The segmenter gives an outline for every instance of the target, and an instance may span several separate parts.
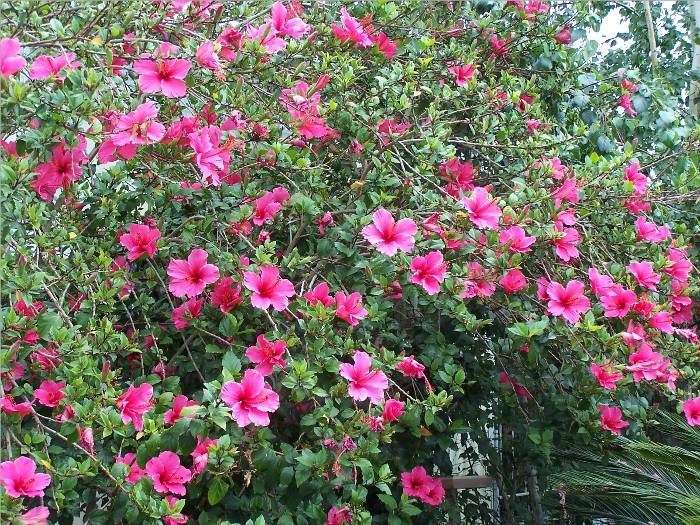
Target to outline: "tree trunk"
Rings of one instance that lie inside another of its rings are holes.
[[[700,26],[700,0],[690,0],[689,4],[691,19],[691,40],[693,43],[693,54],[691,70],[700,70],[700,45],[696,44],[696,35]],[[697,98],[700,97],[700,82],[691,77],[689,95],[689,106],[690,112],[695,118],[699,116],[700,105]]]
[[[653,71],[658,66],[657,51],[655,32],[651,9],[651,0],[644,0],[645,17],[650,51],[650,57],[652,69]]]
[[[537,525],[542,525],[544,522],[544,518],[540,498],[537,476],[537,469],[531,464],[528,469],[528,479],[527,483],[533,522]]]

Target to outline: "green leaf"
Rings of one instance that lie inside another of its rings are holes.
[[[374,472],[372,464],[368,459],[364,458],[359,458],[353,462],[360,470],[362,474],[364,484],[371,484],[374,480]]]
[[[386,505],[387,509],[391,510],[395,510],[398,506],[395,499],[390,495],[386,494],[378,494],[378,498]]]
[[[240,372],[242,365],[240,360],[232,351],[228,351],[223,357],[222,362],[223,369],[230,373],[231,375],[235,375],[236,373]]]
[[[229,485],[219,477],[217,477],[210,483],[207,495],[208,501],[210,505],[215,505],[223,499],[227,493],[229,489]]]
[[[405,503],[407,504],[403,504],[400,508],[400,513],[407,516],[415,516],[421,514],[421,509],[418,507],[409,503]]]
[[[281,516],[277,522],[277,525],[294,525],[294,521],[292,515],[289,513],[285,513],[285,514]]]
[[[37,322],[37,330],[40,335],[44,338],[51,334],[51,330],[57,329],[61,327],[62,323],[61,317],[57,314],[52,312],[47,312],[40,316]]]

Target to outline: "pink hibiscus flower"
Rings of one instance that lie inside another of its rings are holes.
[[[327,518],[324,525],[341,525],[352,522],[352,513],[349,507],[346,506],[340,509],[333,505],[329,510],[327,514]]]
[[[133,453],[128,453],[123,456],[115,456],[115,462],[123,464],[129,467],[129,473],[124,480],[129,483],[134,484],[140,479],[146,475],[146,471],[140,468],[136,460],[136,455]]]
[[[669,264],[663,268],[664,273],[681,282],[687,282],[689,274],[693,267],[691,262],[688,260],[686,251],[676,248],[670,247],[667,257],[670,264]]]
[[[530,247],[537,239],[533,236],[527,236],[525,230],[518,226],[512,226],[500,232],[499,241],[502,245],[507,246],[509,251],[513,253],[526,253],[531,251]]]
[[[202,440],[201,436],[197,435],[197,444],[191,455],[193,459],[193,472],[196,474],[203,472],[208,463],[208,459],[209,447],[218,445],[218,440],[207,438]]]
[[[274,54],[286,48],[286,43],[282,38],[278,36],[278,31],[274,28],[271,19],[256,28],[251,25],[247,25],[247,37],[252,41],[258,41],[267,54]]]
[[[226,148],[221,146],[222,132],[220,128],[216,126],[207,126],[198,131],[193,132],[188,135],[190,145],[195,152],[194,160],[208,183],[214,186],[219,186],[221,182],[227,175],[230,161],[230,153]]]
[[[632,106],[633,105],[632,96],[630,93],[626,93],[618,100],[618,106],[623,108],[625,112],[631,116],[631,117],[635,117],[637,113]]]
[[[601,302],[605,309],[604,316],[607,317],[613,317],[624,318],[637,300],[637,296],[633,291],[624,289],[622,286],[616,284],[603,296],[601,298]]]
[[[198,47],[195,54],[198,64],[213,71],[218,71],[222,68],[218,57],[215,51],[215,43],[210,41],[206,41],[201,44]]]
[[[164,423],[168,425],[173,425],[180,419],[184,417],[189,418],[194,418],[196,414],[192,413],[183,416],[182,411],[187,407],[198,406],[197,402],[188,398],[184,395],[178,395],[173,400],[172,408],[167,411],[164,415]]]
[[[278,395],[265,383],[264,378],[258,371],[250,369],[245,372],[240,383],[229,381],[224,384],[221,391],[221,398],[225,404],[231,408],[234,419],[239,427],[244,427],[251,423],[257,426],[266,426],[270,424],[269,414],[276,411],[280,404]]]
[[[394,399],[388,399],[385,403],[384,408],[382,414],[382,420],[385,422],[392,422],[398,420],[399,416],[404,413],[404,409],[405,403],[401,401]]]
[[[563,201],[567,201],[575,204],[579,202],[578,187],[575,178],[569,178],[564,181],[560,187],[553,192],[550,196],[554,201],[556,209],[560,207]]]
[[[499,284],[503,287],[505,293],[515,293],[527,287],[527,280],[521,270],[517,269],[511,269],[499,280]]]
[[[424,369],[425,371],[425,366],[421,363],[416,360],[413,355],[408,355],[395,367],[400,370],[405,377],[409,377],[424,378],[425,376]]]
[[[172,98],[177,98],[185,95],[187,86],[184,80],[191,67],[191,61],[182,59],[161,59],[153,60],[143,59],[134,61],[134,70],[139,74],[138,83],[140,88],[143,93],[156,93],[160,92],[167,97]]]
[[[173,309],[171,316],[174,325],[177,330],[185,330],[189,325],[190,320],[198,318],[201,313],[205,298],[195,299],[197,298],[192,297],[179,306]]]
[[[589,268],[588,273],[591,289],[594,294],[598,296],[606,295],[613,287],[614,283],[610,276],[600,274],[596,268]]]
[[[382,208],[373,213],[373,223],[364,227],[361,232],[364,238],[371,244],[376,247],[379,252],[386,255],[391,256],[395,255],[398,250],[408,253],[412,250],[415,244],[414,236],[418,230],[416,224],[412,219],[406,218],[400,220],[396,222],[390,212]]]
[[[479,187],[475,187],[470,198],[463,198],[461,201],[467,211],[469,218],[476,228],[497,229],[502,212],[494,200],[490,196],[485,188]]]
[[[293,12],[287,10],[282,2],[275,2],[271,8],[271,16],[270,20],[275,31],[283,35],[289,36],[295,39],[301,38],[311,27],[300,18],[294,16]]]
[[[50,484],[51,478],[49,474],[36,473],[36,463],[30,458],[24,456],[20,456],[13,461],[7,461],[0,463],[0,480],[8,496],[12,498],[18,498],[23,496],[32,497],[44,497],[44,489]]]
[[[59,73],[65,68],[74,69],[80,66],[81,62],[75,61],[76,57],[75,53],[65,53],[57,57],[53,57],[48,55],[42,55],[36,58],[30,67],[29,78],[33,80],[47,79],[52,76],[61,79]]]
[[[642,196],[646,192],[648,181],[646,176],[639,172],[639,163],[635,162],[625,168],[624,172],[625,172],[623,180],[632,183],[636,196],[638,197]]]
[[[403,487],[403,491],[406,495],[415,497],[422,498],[428,493],[429,488],[432,478],[427,473],[424,467],[420,466],[416,466],[410,471],[401,473],[401,479]]]
[[[584,294],[584,284],[577,280],[572,280],[567,283],[566,289],[558,282],[550,282],[546,288],[546,292],[549,299],[548,304],[548,311],[551,315],[558,316],[563,316],[569,323],[577,323],[580,319],[580,315],[590,311],[590,303],[588,299]]]
[[[573,259],[578,258],[579,254],[578,250],[576,246],[580,243],[581,238],[577,230],[573,228],[560,228],[555,226],[555,229],[563,234],[563,236],[557,238],[553,241],[555,246],[555,251],[558,257],[564,261],[568,262]]]
[[[119,118],[111,136],[112,143],[117,146],[151,144],[159,142],[165,136],[165,127],[160,123],[156,121],[158,111],[154,104],[147,102],[140,105],[133,111]]]
[[[362,297],[359,292],[354,292],[346,296],[343,292],[337,292],[335,295],[336,317],[343,319],[352,326],[356,326],[359,322],[367,316],[368,311],[361,306]]]
[[[26,61],[23,57],[19,56],[20,50],[20,44],[19,40],[12,38],[2,38],[0,41],[0,75],[6,77],[12,76],[26,66]]]
[[[660,276],[654,272],[652,263],[647,261],[641,262],[633,262],[628,265],[628,270],[632,273],[639,283],[639,284],[648,288],[656,292],[656,286],[660,281]]]
[[[157,492],[165,494],[172,493],[185,496],[186,492],[185,484],[191,480],[193,474],[186,468],[181,466],[179,456],[171,451],[164,451],[157,456],[152,458],[146,463],[145,468],[148,475],[152,478],[154,487]]]
[[[379,32],[376,36],[372,36],[370,37],[376,46],[379,51],[390,61],[395,55],[397,50],[397,43],[393,41],[383,32]]]
[[[439,174],[446,179],[448,183],[447,192],[459,200],[461,191],[471,191],[474,187],[473,183],[474,179],[474,170],[472,164],[469,162],[462,163],[457,157],[439,165]]]
[[[473,79],[475,72],[475,66],[472,64],[465,64],[467,65],[453,66],[449,67],[448,70],[455,78],[456,84],[460,87],[465,85],[469,81]]]
[[[334,304],[334,299],[329,294],[330,289],[328,283],[322,282],[317,285],[310,291],[303,294],[303,296],[313,307],[320,303],[326,308]]]
[[[55,408],[57,407],[61,400],[66,397],[62,390],[67,385],[63,382],[55,382],[50,380],[46,380],[41,383],[39,388],[34,391],[34,397],[38,402],[44,406]]]
[[[235,287],[233,278],[229,277],[224,277],[215,287],[211,296],[211,302],[212,306],[218,306],[222,313],[229,313],[236,305],[243,301],[240,293],[241,291],[241,283],[235,283]]]
[[[332,26],[332,31],[333,35],[343,42],[352,41],[361,48],[371,47],[373,43],[369,35],[366,31],[362,24],[350,15],[345,7],[340,9],[342,26],[338,26],[335,22]]]
[[[423,467],[419,466],[414,468],[410,471],[401,473],[401,477],[404,493],[409,496],[417,497],[422,501],[431,505],[438,505],[443,501],[445,494],[444,488],[441,481],[428,475]]]
[[[16,403],[14,399],[10,394],[6,394],[4,397],[0,398],[0,408],[6,413],[10,415],[19,414],[20,419],[24,417],[28,414],[32,412],[32,403],[28,402]]]
[[[38,165],[35,169],[37,175],[30,185],[44,201],[50,202],[59,188],[69,189],[71,183],[78,180],[82,174],[81,164],[88,160],[85,151],[87,144],[84,136],[78,136],[79,144],[74,148],[67,148],[64,140],[54,147],[49,161]]]
[[[169,287],[170,292],[176,297],[181,297],[185,296],[194,297],[202,293],[207,285],[216,282],[219,277],[219,270],[217,266],[211,264],[207,264],[208,255],[207,251],[200,249],[193,249],[186,261],[177,259],[171,260],[167,269],[167,273],[170,278]]]
[[[267,192],[261,198],[254,200],[255,210],[252,222],[258,226],[262,226],[266,222],[272,222],[275,216],[281,209],[283,203],[276,198],[273,192]]]
[[[429,295],[434,295],[440,292],[440,283],[444,282],[447,265],[443,260],[443,254],[439,251],[433,251],[423,256],[419,256],[412,258],[411,265],[412,274],[410,278],[410,282],[421,285]]]
[[[388,386],[388,380],[385,374],[379,370],[371,370],[372,361],[370,356],[366,353],[361,351],[356,351],[353,357],[354,364],[344,363],[340,365],[340,375],[349,382],[348,392],[355,401],[363,401],[369,398],[372,404],[379,404],[383,398],[384,391]]]
[[[148,225],[134,224],[129,225],[129,233],[122,234],[119,238],[120,244],[128,250],[127,257],[129,261],[137,260],[141,255],[146,254],[152,258],[156,250],[156,242],[161,236],[161,232],[156,228],[152,228]]]
[[[283,311],[289,305],[289,298],[294,296],[296,292],[293,285],[290,280],[280,278],[280,269],[274,266],[265,265],[261,267],[259,273],[248,271],[243,274],[244,278],[243,283],[246,288],[252,292],[251,299],[251,303],[255,308],[267,309],[271,306],[278,311]]]
[[[20,516],[20,522],[24,525],[47,525],[47,521],[49,517],[50,513],[49,509],[44,506],[39,506],[31,509],[27,511]]]
[[[638,239],[643,240],[647,240],[654,243],[659,243],[671,237],[671,232],[667,226],[658,226],[653,222],[647,221],[641,216],[635,220],[635,227]]]
[[[143,415],[152,408],[153,386],[147,383],[145,383],[137,387],[131,386],[116,400],[116,407],[120,412],[123,424],[133,422],[134,428],[138,431],[143,430]]]
[[[612,364],[608,361],[607,361],[601,365],[595,364],[591,365],[591,372],[601,386],[606,389],[612,390],[616,389],[616,383],[623,378],[623,373],[615,372]]]
[[[264,333],[257,336],[257,346],[251,346],[247,348],[246,355],[252,363],[257,363],[255,370],[259,372],[263,377],[272,374],[273,368],[276,365],[282,368],[286,366],[283,356],[287,348],[287,343],[283,340],[272,342],[266,340]]]
[[[683,402],[682,408],[689,426],[700,426],[700,397],[695,397],[697,398],[687,400]]]
[[[464,283],[464,291],[460,294],[459,298],[489,297],[495,293],[496,287],[494,283],[495,277],[491,271],[484,271],[481,265],[475,261],[468,264],[469,270],[468,278]]]
[[[289,112],[294,120],[301,119],[305,114],[318,115],[319,111],[318,106],[320,103],[320,94],[318,89],[314,85],[313,93],[309,94],[310,88],[306,82],[299,82],[295,87],[283,89],[280,96],[279,101]]]
[[[666,369],[669,365],[671,361],[666,361],[660,353],[652,351],[652,347],[645,343],[634,353],[627,358],[630,364],[626,369],[633,372],[633,377],[635,382],[639,382],[643,379],[648,380],[654,380],[662,376]]]
[[[600,413],[600,424],[603,429],[608,430],[620,436],[623,428],[629,426],[628,422],[622,420],[622,411],[616,407],[611,407],[604,405],[600,405],[598,409]]]
[[[653,314],[649,322],[649,327],[668,334],[674,334],[674,329],[672,325],[673,319],[671,313],[665,311],[661,311]]]

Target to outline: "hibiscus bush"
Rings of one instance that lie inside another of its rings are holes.
[[[560,465],[553,452],[568,442],[601,450],[619,433],[643,435],[657,405],[686,413],[688,425],[700,424],[700,398],[694,397],[697,373],[692,235],[697,234],[697,136],[687,117],[668,109],[675,103],[663,81],[642,82],[634,70],[613,76],[590,67],[593,49],[569,26],[586,15],[538,2],[295,2],[182,0],[105,2],[25,0],[4,4],[0,46],[2,145],[2,445],[0,520],[4,523],[111,523],[398,524],[497,520],[489,501],[476,492],[446,493],[444,478],[485,467],[498,486],[500,519],[508,523],[542,514],[538,489]],[[528,484],[529,500],[515,497]]]

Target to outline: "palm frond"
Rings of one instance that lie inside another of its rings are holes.
[[[578,517],[601,518],[613,518],[616,524],[700,525],[700,430],[690,427],[676,415],[658,412],[659,428],[666,439],[664,443],[642,440],[621,438],[615,441],[608,454],[604,455],[585,449],[567,451],[565,455],[575,468],[549,477],[550,487],[566,495],[568,512],[575,512]]]

